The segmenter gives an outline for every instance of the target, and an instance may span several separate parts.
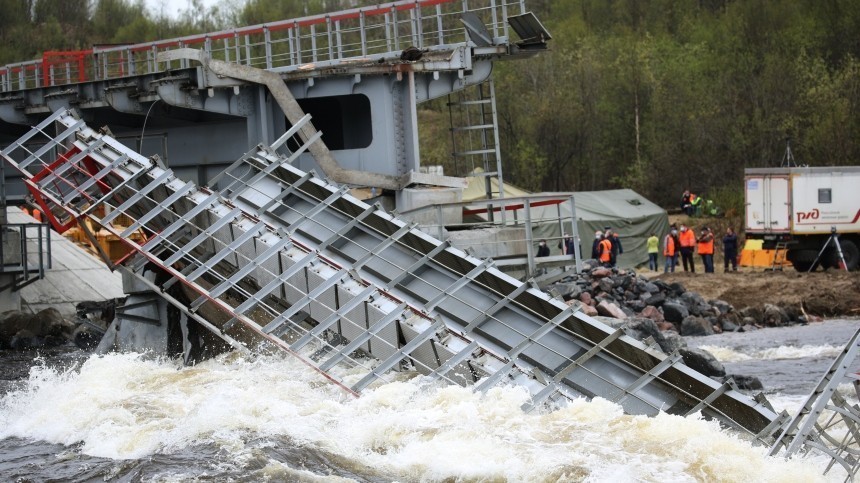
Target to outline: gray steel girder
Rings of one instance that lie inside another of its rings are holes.
[[[483,389],[499,382],[522,385],[539,401],[599,396],[618,401],[628,413],[653,415],[660,411],[683,415],[695,410],[758,437],[778,417],[769,407],[692,370],[676,358],[661,354],[548,296],[498,271],[490,261],[476,259],[435,239],[386,212],[373,209],[329,183],[273,157],[270,148],[247,154],[243,179],[251,183],[235,200],[213,199],[211,191],[188,184],[153,162],[106,136],[80,124],[60,137],[44,139],[58,145],[71,141],[82,151],[100,141],[105,145],[91,149],[89,161],[101,170],[127,155],[102,181],[110,185],[125,183],[117,197],[91,187],[83,190],[89,207],[63,203],[68,191],[57,192],[57,184],[41,186],[42,195],[54,209],[89,218],[117,236],[130,235],[102,219],[93,215],[95,206],[106,205],[132,218],[142,232],[151,236],[187,219],[186,229],[151,248],[126,240],[144,258],[168,274],[199,300],[180,309],[205,316],[212,331],[253,348],[259,340],[292,354],[351,393],[387,377],[388,371],[411,369],[430,377],[462,385],[484,377]],[[56,120],[67,127],[79,124],[73,114],[60,111]],[[33,176],[4,150],[3,160],[26,176]],[[54,160],[46,153],[34,166],[50,166]],[[207,231],[226,217],[230,219],[213,231]],[[67,169],[91,170],[83,163]],[[69,179],[72,188],[85,182]],[[331,326],[314,332],[319,323]],[[301,185],[280,196],[298,181]],[[351,302],[356,297],[367,297],[360,303]],[[182,217],[195,209],[198,215]]]

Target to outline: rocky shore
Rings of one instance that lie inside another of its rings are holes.
[[[613,327],[624,327],[628,335],[643,341],[649,338],[665,353],[679,352],[688,366],[721,382],[731,377],[741,389],[761,389],[761,383],[753,377],[727,374],[722,364],[706,351],[687,347],[684,336],[706,336],[728,331],[751,331],[763,328],[808,323],[813,316],[804,313],[800,305],[785,303],[775,304],[765,303],[737,308],[727,301],[719,299],[707,299],[698,293],[687,289],[681,282],[644,277],[632,270],[600,267],[592,259],[583,262],[583,271],[578,274],[572,272],[559,281],[545,287],[547,291],[580,308],[585,313]]]

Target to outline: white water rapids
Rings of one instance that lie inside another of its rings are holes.
[[[264,449],[281,445],[295,446],[302,453],[325,455],[326,465],[339,467],[338,475],[350,474],[363,481],[650,481],[657,482],[716,481],[840,481],[845,477],[837,469],[822,477],[824,460],[819,455],[790,461],[765,456],[766,448],[752,445],[708,420],[665,415],[652,418],[624,415],[619,406],[603,400],[579,401],[552,412],[524,414],[519,407],[528,399],[524,390],[513,387],[496,388],[483,396],[461,387],[425,387],[410,379],[385,384],[353,399],[300,363],[277,355],[249,360],[233,353],[189,368],[180,368],[175,361],[154,360],[137,354],[113,354],[87,358],[80,367],[63,371],[36,364],[21,385],[0,397],[0,441],[41,441],[71,448],[56,458],[97,458],[138,461],[180,454],[193,459],[197,447],[212,448],[219,461],[209,462],[204,474],[218,479],[218,474],[253,474],[252,479],[338,481],[351,478],[305,468],[301,458],[273,458]],[[148,473],[153,481],[179,481],[202,476],[170,465]]]

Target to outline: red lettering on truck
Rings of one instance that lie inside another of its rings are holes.
[[[797,222],[799,223],[805,220],[817,220],[819,217],[819,209],[814,209],[808,212],[803,212],[799,211],[796,213],[797,217]]]

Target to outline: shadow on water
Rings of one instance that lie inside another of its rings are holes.
[[[316,477],[335,477],[361,482],[385,482],[397,480],[396,475],[382,476],[367,467],[347,469],[355,462],[344,462],[288,441],[278,440],[252,440],[247,442],[246,455],[238,461],[229,454],[229,450],[213,444],[187,446],[178,452],[167,454],[160,453],[141,459],[117,460],[88,456],[80,453],[79,447],[13,438],[0,440],[0,475],[4,481],[40,481],[95,482],[107,481],[132,482],[166,479],[175,480],[256,482],[265,479],[276,481],[312,480]]]

